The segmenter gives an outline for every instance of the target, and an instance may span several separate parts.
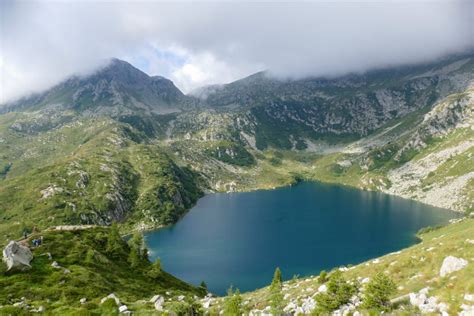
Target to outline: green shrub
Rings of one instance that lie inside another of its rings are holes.
[[[319,275],[318,280],[321,283],[326,283],[327,281],[328,275],[326,271],[324,270],[322,270]]]
[[[370,310],[384,311],[388,311],[390,308],[390,296],[395,293],[396,289],[396,285],[389,277],[382,273],[377,273],[367,285],[364,294],[363,304],[363,308]]]
[[[101,309],[101,314],[110,315],[118,315],[118,307],[114,299],[110,298],[105,301],[105,302],[101,304],[100,311]]]
[[[315,299],[317,303],[317,307],[314,312],[317,316],[322,313],[327,313],[336,310],[340,306],[349,302],[350,298],[357,292],[357,285],[349,283],[345,280],[341,271],[338,270],[330,274],[327,284],[327,291],[324,293],[320,293],[316,295]]]

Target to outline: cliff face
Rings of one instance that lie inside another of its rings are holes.
[[[418,126],[394,158],[400,160],[405,153],[413,151],[418,153],[417,157],[394,169],[389,171],[388,176],[391,186],[386,191],[390,193],[413,199],[419,200],[426,203],[460,211],[474,210],[474,203],[471,193],[474,185],[474,91],[471,87],[463,93],[450,96],[438,104],[424,116],[422,123]]]

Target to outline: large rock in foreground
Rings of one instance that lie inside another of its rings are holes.
[[[468,264],[467,260],[464,259],[451,256],[449,256],[444,259],[442,266],[440,270],[440,276],[443,277],[453,272],[455,272],[460,270],[467,266]]]
[[[29,248],[20,244],[15,241],[10,241],[8,245],[4,248],[3,253],[3,260],[7,266],[7,271],[8,271],[14,268],[24,269],[27,268],[31,268],[30,263],[33,258],[33,256]]]

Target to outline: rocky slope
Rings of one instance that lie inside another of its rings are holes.
[[[403,117],[408,114],[431,105],[451,93],[464,91],[472,78],[474,63],[472,56],[463,56],[432,64],[374,71],[361,75],[350,75],[339,78],[313,78],[298,80],[276,80],[266,73],[259,73],[232,83],[218,87],[214,87],[204,93],[204,101],[217,108],[235,112],[244,111],[244,117],[251,117],[244,124],[243,130],[250,130],[256,140],[257,148],[262,149],[270,146],[288,149],[309,147],[305,139],[323,138],[341,140],[342,137],[365,136],[392,120]]]

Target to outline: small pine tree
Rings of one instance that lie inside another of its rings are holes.
[[[317,303],[317,309],[314,310],[314,314],[318,315],[327,313],[336,310],[340,306],[349,302],[350,298],[357,292],[357,285],[346,282],[341,271],[337,270],[329,276],[327,284],[327,291],[316,295],[315,299]]]
[[[161,275],[162,271],[161,266],[161,262],[159,258],[157,258],[155,262],[151,265],[147,273],[148,276],[153,279],[156,279]]]
[[[128,257],[128,261],[130,265],[132,268],[136,268],[136,267],[140,266],[141,262],[141,258],[139,256],[138,252],[133,249],[131,249]]]
[[[120,235],[119,230],[117,224],[114,223],[111,227],[110,229],[107,237],[106,252],[109,256],[116,257],[120,256],[123,250],[123,241]]]
[[[145,244],[143,236],[144,235],[140,232],[135,232],[132,237],[128,242],[130,249],[136,251],[139,258],[143,259],[147,259],[148,257],[148,251]]]
[[[145,245],[143,236],[141,232],[135,232],[132,237],[129,241],[128,243],[130,250],[129,256],[128,260],[132,267],[138,267],[140,264],[148,259],[148,252]]]
[[[326,283],[327,281],[327,272],[324,270],[322,270],[319,275],[318,280],[321,283]]]
[[[227,297],[225,298],[224,305],[223,315],[226,316],[239,316],[243,313],[241,311],[242,297],[241,299],[239,288],[238,290],[237,288],[235,292],[233,292],[232,286],[228,289],[227,293]]]
[[[366,286],[366,289],[364,293],[363,304],[362,306],[366,309],[371,309],[379,311],[388,311],[390,308],[390,296],[395,293],[396,289],[395,283],[387,276],[383,273],[377,273],[372,279]]]
[[[95,254],[94,250],[90,249],[88,249],[85,256],[85,263],[87,264],[91,264],[95,263]]]
[[[203,280],[200,284],[201,285],[199,286],[207,291],[208,290],[207,285]]]
[[[271,309],[271,313],[276,316],[280,316],[284,314],[284,300],[282,292],[282,275],[280,269],[277,267],[274,273],[274,278],[273,276],[272,282],[270,286],[270,295]]]
[[[282,277],[281,270],[277,267],[275,270],[271,285],[271,289],[277,288],[281,288],[282,284]]]

